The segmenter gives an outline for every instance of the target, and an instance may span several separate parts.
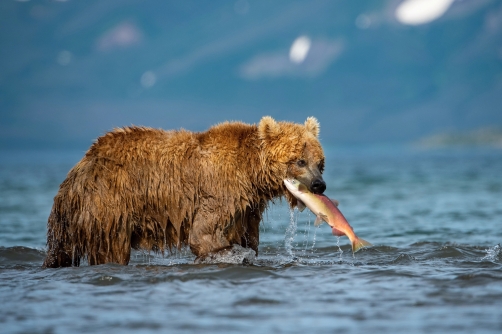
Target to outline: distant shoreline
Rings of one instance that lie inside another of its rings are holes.
[[[464,132],[458,131],[444,132],[426,136],[414,142],[413,146],[424,149],[450,148],[453,147],[488,147],[502,149],[502,128],[498,127],[486,127]]]

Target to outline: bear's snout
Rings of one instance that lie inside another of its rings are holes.
[[[316,179],[312,182],[311,187],[311,191],[316,194],[322,194],[326,189],[326,183],[321,179]]]

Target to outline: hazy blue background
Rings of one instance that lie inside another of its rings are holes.
[[[303,122],[310,114],[319,118],[322,127],[321,136],[323,145],[408,143],[425,136],[446,131],[466,131],[502,124],[502,0],[455,0],[445,13],[427,23],[410,26],[396,19],[396,8],[403,3],[399,0],[317,1],[190,1],[149,0],[23,1],[2,0],[0,4],[0,148],[87,148],[95,138],[114,127],[134,124],[165,128],[185,128],[199,131],[224,120],[240,120],[256,124],[263,115]],[[312,43],[303,62],[293,63],[289,55],[292,44],[299,36],[307,36]]]
[[[192,332],[215,333],[417,333],[502,333],[502,149],[414,151],[405,145],[435,134],[454,132],[473,136],[434,137],[427,143],[488,144],[502,148],[502,0],[328,0],[324,1],[240,0],[112,0],[26,1],[0,0],[0,323],[2,332],[45,333],[181,333]],[[182,127],[198,131],[227,119],[256,123],[264,115],[300,122],[312,114],[321,121],[321,141],[326,150],[326,194],[340,201],[340,208],[359,236],[375,244],[352,256],[347,238],[340,239],[343,255],[326,224],[315,230],[312,213],[291,214],[284,201],[271,204],[260,227],[260,255],[255,265],[191,265],[194,256],[186,251],[164,256],[135,251],[130,266],[105,265],[55,270],[42,269],[47,219],[59,184],[95,138],[114,127],[136,124],[169,129]],[[440,4],[443,10],[413,25],[422,5],[425,12]],[[290,52],[303,40],[303,52]]]

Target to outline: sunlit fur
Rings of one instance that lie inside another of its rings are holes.
[[[277,122],[270,117],[264,117],[257,126],[236,122],[226,122],[199,133],[184,130],[170,131],[141,127],[129,127],[117,129],[97,139],[82,159],[71,169],[54,199],[54,204],[48,220],[47,248],[48,252],[44,267],[79,266],[81,259],[86,258],[91,265],[111,262],[125,264],[129,263],[131,247],[160,252],[188,245],[200,259],[237,244],[258,251],[259,235],[259,224],[268,201],[286,195],[292,206],[297,202],[284,188],[283,179],[287,177],[305,177],[305,171],[292,167],[298,159],[308,159],[308,164],[314,166],[325,160],[318,138],[319,125],[315,118],[308,118],[304,125],[287,122]]]

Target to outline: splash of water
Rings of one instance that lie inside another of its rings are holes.
[[[498,244],[493,247],[487,249],[484,251],[488,254],[481,259],[481,260],[496,261],[498,256],[500,255],[502,250],[500,244]]]
[[[218,264],[222,263],[231,264],[251,264],[255,262],[256,258],[256,254],[254,250],[247,248],[245,248],[237,244],[234,244],[231,249],[226,250],[196,261],[196,263],[201,264]]]

